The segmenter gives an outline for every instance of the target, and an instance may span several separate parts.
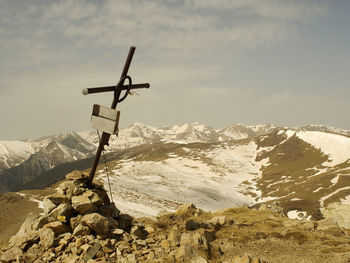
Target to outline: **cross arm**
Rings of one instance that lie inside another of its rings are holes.
[[[85,95],[89,95],[87,94],[106,92],[114,91],[116,90],[116,86],[115,85],[113,86],[96,87],[90,88],[85,88],[82,90],[82,94]],[[136,89],[147,88],[151,87],[149,83],[142,83],[140,84],[133,84],[131,85],[131,89]],[[123,85],[121,89],[121,91],[123,90],[127,90],[129,87],[129,85]]]

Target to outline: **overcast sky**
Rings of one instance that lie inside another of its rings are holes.
[[[222,128],[235,123],[252,124],[274,123],[275,125],[292,126],[308,124],[324,124],[350,129],[349,117],[350,113],[350,1],[296,0],[244,0],[118,1],[67,0],[63,1],[34,0],[30,1],[0,0],[0,98],[1,140],[35,138],[42,136],[89,129],[92,103],[110,106],[112,99],[112,93],[83,96],[81,92],[82,88],[102,85],[114,85],[118,81],[130,45],[137,47],[129,72],[134,83],[149,82],[152,88],[138,91],[139,96],[131,96],[120,105],[121,115],[121,129],[137,121],[154,126],[171,125],[197,121],[216,128]]]

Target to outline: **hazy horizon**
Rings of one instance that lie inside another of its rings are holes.
[[[29,2],[0,0],[0,118],[3,124],[0,134],[0,140],[34,139],[44,136],[90,129],[91,110],[94,103],[110,107],[113,93],[97,94],[82,96],[82,88],[116,84],[119,78],[130,45],[137,47],[129,72],[134,83],[149,82],[151,89],[137,91],[140,96],[130,96],[117,108],[121,111],[120,128],[124,128],[135,122],[139,122],[156,127],[192,122],[199,122],[217,129],[240,123],[248,125],[273,123],[277,126],[327,125],[349,130],[350,98],[350,34],[348,13],[350,2],[345,0],[329,1],[261,0],[211,1],[207,0],[151,1],[72,0],[52,1],[35,0]]]
[[[217,131],[218,130],[222,130],[229,127],[233,125],[253,126],[266,125],[273,125],[278,128],[296,128],[310,125],[311,126],[327,126],[339,129],[343,128],[331,126],[324,124],[307,124],[295,126],[275,125],[274,123],[258,124],[233,123],[222,127],[215,127],[208,125],[204,123],[196,122],[190,122],[192,123],[186,122],[188,123],[181,123],[165,125],[157,125],[159,126],[150,125],[146,123],[141,123],[142,124],[148,126],[154,127],[155,128],[159,128],[172,127],[177,125],[181,126],[187,124],[192,124],[196,123],[198,124],[207,126]],[[83,130],[72,130],[62,131],[57,133],[42,135],[43,136],[29,138],[29,137],[13,139],[4,139],[0,138],[0,141],[13,141],[20,140],[18,141],[36,140],[47,137],[62,135],[72,132],[84,132],[88,131],[92,132],[96,132],[97,131],[93,128],[89,126],[89,127]],[[119,128],[122,130],[132,126],[133,124],[141,122],[136,122],[124,127]],[[111,135],[114,136],[116,135]]]

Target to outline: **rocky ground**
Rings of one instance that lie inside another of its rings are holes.
[[[267,206],[263,205],[258,208],[233,208],[212,213],[203,211],[190,204],[181,205],[174,213],[166,213],[159,215],[156,219],[146,218],[134,218],[120,212],[110,200],[102,186],[98,184],[88,187],[86,177],[79,171],[66,175],[66,180],[59,185],[56,192],[44,198],[44,214],[32,214],[27,217],[20,229],[0,250],[0,262],[158,262],[231,262],[235,263],[272,262],[338,262],[350,262],[350,230],[342,228],[329,219],[320,221],[294,220],[287,218],[282,208],[276,204]]]

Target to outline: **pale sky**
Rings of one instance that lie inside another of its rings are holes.
[[[350,130],[350,1],[296,0],[185,0],[176,1],[138,0],[113,1],[71,0],[58,1],[36,0],[0,0],[0,115],[1,123],[0,140],[35,138],[46,135],[90,129],[90,119],[93,103],[110,106],[112,99],[112,93],[83,96],[81,92],[82,88],[117,84],[130,45],[137,47],[129,72],[134,83],[149,82],[152,88],[138,91],[139,96],[130,96],[120,106],[121,114],[120,125],[122,129],[136,121],[155,126],[171,125],[197,121],[215,128],[223,128],[235,123],[252,124],[274,123],[275,125],[294,126],[309,124],[325,124]]]

